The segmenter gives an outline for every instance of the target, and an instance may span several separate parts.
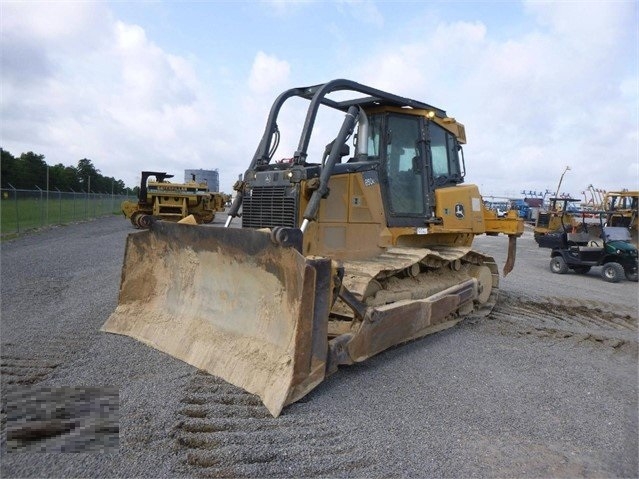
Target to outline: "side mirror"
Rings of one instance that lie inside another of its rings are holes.
[[[350,155],[350,149],[349,145],[345,144],[343,144],[340,151],[340,156],[342,157]]]
[[[413,173],[417,174],[422,172],[422,163],[420,160],[420,156],[414,156],[412,159],[412,169]]]
[[[348,156],[350,153],[350,149],[349,145],[345,144],[341,145],[340,153],[340,157]],[[334,140],[325,146],[324,156],[327,157],[330,153],[332,149],[334,144]]]

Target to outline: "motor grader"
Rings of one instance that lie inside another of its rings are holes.
[[[103,331],[128,335],[259,396],[273,416],[279,415],[283,407],[305,396],[340,366],[362,361],[393,346],[448,328],[467,316],[487,314],[496,302],[500,276],[494,259],[471,248],[474,236],[508,234],[508,255],[503,274],[513,268],[517,237],[523,233],[523,222],[514,212],[502,218],[485,208],[477,186],[463,183],[466,172],[462,146],[466,141],[464,126],[439,108],[346,80],[336,80],[320,85],[289,89],[278,96],[271,109],[263,136],[242,180],[235,185],[236,195],[224,227],[210,228],[157,221],[148,230],[128,235],[117,309],[104,324]],[[297,149],[283,159],[274,159],[281,136],[277,121],[282,106],[290,99],[309,101]],[[327,128],[315,126],[319,111],[329,109],[342,117],[322,154],[311,158],[308,153],[311,135]]]
[[[225,196],[217,192],[210,192],[207,183],[197,183],[194,178],[190,181],[183,183],[173,183],[167,180],[174,176],[165,172],[143,171],[141,175],[141,182],[138,195],[138,201],[134,202],[126,200],[122,202],[121,209],[125,217],[130,220],[134,227],[144,229],[149,228],[153,220],[179,221],[191,215],[196,223],[211,223],[214,219],[216,212],[225,211]]]

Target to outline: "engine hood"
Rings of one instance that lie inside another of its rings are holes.
[[[619,250],[624,253],[629,254],[633,256],[637,255],[637,248],[631,243],[624,241],[612,241],[607,243],[607,248],[611,251],[615,251]]]

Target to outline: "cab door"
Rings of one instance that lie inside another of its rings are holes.
[[[388,214],[388,226],[424,226],[427,214],[428,192],[425,166],[427,158],[424,139],[423,119],[419,116],[395,114],[390,113],[385,117],[383,158],[380,174],[384,187],[385,204]]]

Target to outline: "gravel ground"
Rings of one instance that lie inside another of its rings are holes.
[[[272,419],[257,398],[129,338],[97,332],[116,305],[124,242],[131,225],[118,216],[41,231],[1,244],[2,466],[1,477],[405,477],[638,477],[637,343],[638,283],[606,284],[595,269],[587,275],[554,275],[548,271],[549,251],[537,248],[529,231],[519,242],[516,269],[502,281],[501,301],[488,318],[466,320],[457,327],[388,351],[358,365],[342,368],[303,400],[286,408],[278,419]],[[16,397],[37,397],[43,391],[94,391],[118,396],[119,441],[115,447],[63,454],[64,431],[54,438],[53,445],[21,443],[29,452],[14,449]],[[507,244],[505,238],[481,237],[475,246],[503,263]]]

